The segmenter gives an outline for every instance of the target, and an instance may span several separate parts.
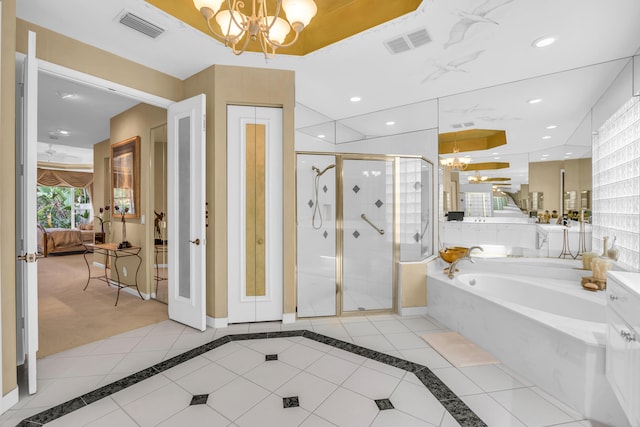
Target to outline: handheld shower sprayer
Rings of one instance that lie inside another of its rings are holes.
[[[319,180],[320,176],[330,169],[334,168],[337,165],[331,164],[325,168],[321,171],[318,167],[312,165],[312,170],[317,174],[314,178],[314,186],[315,200],[313,209],[312,222],[312,227],[315,229],[320,229],[323,223],[322,216],[319,205]],[[318,226],[316,226],[316,214],[320,220]]]
[[[320,169],[315,166],[312,166],[312,170],[316,172],[317,175],[316,176],[318,177],[322,175],[328,170],[333,168],[337,165],[333,164],[331,164],[321,171],[320,170]]]

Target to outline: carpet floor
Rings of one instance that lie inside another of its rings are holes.
[[[138,296],[121,291],[118,305],[114,307],[117,289],[109,286],[104,282],[92,279],[86,291],[83,291],[88,275],[87,267],[82,254],[73,255],[51,256],[38,260],[38,284],[39,344],[38,359],[43,357],[168,319],[167,305],[153,300],[143,300]],[[102,274],[103,269],[91,265],[91,276]],[[90,263],[93,255],[88,255]]]

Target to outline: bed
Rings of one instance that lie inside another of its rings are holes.
[[[52,228],[45,228],[38,224],[38,252],[44,255],[45,257],[51,254],[76,253],[85,251],[84,243],[94,243],[94,232],[93,228],[89,229],[84,228],[80,229]]]

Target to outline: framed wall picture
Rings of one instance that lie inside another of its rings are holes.
[[[136,136],[111,145],[111,192],[114,210],[117,205],[122,213],[128,208],[124,217],[131,218],[136,218],[140,216],[140,208],[139,204],[140,196],[140,161],[139,157],[140,149],[140,137]]]

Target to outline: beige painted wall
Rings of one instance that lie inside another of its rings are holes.
[[[561,211],[560,198],[560,172],[563,162],[559,161],[550,161],[548,162],[539,162],[529,163],[529,188],[530,192],[543,192],[543,211],[547,209],[550,213],[554,210]]]
[[[591,191],[592,187],[591,178],[591,158],[573,160],[544,162],[535,162],[529,164],[529,192],[543,192],[544,198],[544,206],[543,210],[556,210],[562,214],[562,205],[560,205],[560,183],[561,177],[560,170],[565,169],[565,191],[569,191],[573,190],[579,193],[584,190]]]
[[[153,226],[153,203],[154,195],[152,186],[153,178],[153,167],[152,163],[154,146],[151,142],[151,129],[166,123],[167,113],[165,109],[143,104],[139,104],[112,118],[110,125],[110,143],[113,144],[136,136],[140,136],[140,218],[126,218],[127,239],[132,245],[142,247],[140,254],[142,258],[142,263],[137,279],[138,285],[142,293],[151,294],[153,282],[154,247]],[[115,242],[122,242],[122,226],[121,217],[113,212],[113,205],[110,241]],[[137,266],[134,258],[125,258],[120,265],[127,267],[128,276],[124,278],[120,268],[120,279],[127,284],[133,284],[135,279],[134,271]],[[93,175],[105,177],[105,166],[110,163],[104,161],[102,156],[110,157],[109,148],[106,153],[102,147],[99,158],[94,154],[96,162]],[[104,205],[111,202],[106,199],[95,205],[94,209]],[[110,182],[103,179],[102,188],[110,188]],[[143,214],[145,218],[144,225],[142,221]]]
[[[418,307],[423,307],[427,305],[427,263],[399,263],[399,284],[401,287],[401,303],[403,308]]]
[[[283,162],[284,198],[283,203],[284,219],[284,313],[294,313],[296,305],[295,278],[295,184],[294,109],[295,105],[294,90],[294,73],[290,71],[263,69],[256,69],[218,65],[209,68],[193,76],[185,81],[185,96],[190,97],[204,92],[207,97],[207,198],[209,209],[209,226],[207,234],[207,315],[216,318],[227,318],[227,281],[226,158],[226,144],[227,104],[242,105],[283,107]]]
[[[17,387],[16,354],[16,314],[15,287],[16,283],[15,256],[15,192],[4,190],[0,199],[0,285],[2,340],[2,394],[5,395]],[[0,3],[2,8],[0,57],[0,163],[1,177],[4,189],[10,189],[15,188],[15,79],[15,20],[16,0],[4,0]]]

